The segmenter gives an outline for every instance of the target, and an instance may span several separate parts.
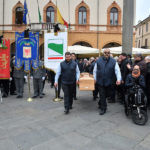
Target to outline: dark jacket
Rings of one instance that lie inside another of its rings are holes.
[[[147,62],[147,66],[146,79],[146,85],[149,91],[150,89],[150,61],[148,64]]]
[[[129,74],[126,79],[125,84],[126,88],[131,88],[136,84],[142,86],[140,87],[144,89],[146,85],[145,84],[144,76],[142,75],[141,75],[137,78],[135,78],[131,75],[133,74]]]
[[[13,77],[14,70],[14,66],[15,68],[13,61],[15,60],[11,59],[10,65],[11,69],[10,76]]]
[[[14,68],[13,75],[14,78],[24,78],[25,74],[24,70],[24,66],[23,66],[19,69],[18,70],[15,66]]]
[[[78,63],[78,66],[81,73],[84,71],[83,64],[84,63]]]
[[[89,72],[90,65],[88,64],[89,65],[85,64],[83,66],[83,72]]]
[[[124,59],[121,63],[121,68],[120,69],[122,77],[122,80],[125,81],[128,74],[129,74],[129,69],[128,71],[127,65],[129,62],[127,57],[126,59]]]
[[[60,67],[61,65],[61,75],[62,83],[65,84],[74,84],[76,81],[76,71],[77,63],[76,62],[71,60],[70,62],[65,61],[61,62]]]
[[[46,76],[46,68],[45,70],[44,65],[42,61],[39,61],[39,65],[38,69],[34,69],[36,70],[32,69],[31,73],[31,77],[32,75],[34,79],[43,79],[41,78]]]
[[[16,61],[12,62],[14,66],[13,75],[14,78],[24,78],[25,74],[26,75],[24,71],[24,62],[22,62],[22,67],[19,69],[15,67],[15,62]]]
[[[90,66],[89,69],[89,73],[92,74],[93,74],[94,67],[95,65],[95,61],[93,61]]]
[[[115,67],[116,63],[115,59],[111,58],[111,57],[108,59],[106,59],[106,58],[102,56],[102,57],[99,58],[96,63],[97,64],[97,68],[96,79],[98,85],[107,87],[108,86],[112,85],[115,77]]]

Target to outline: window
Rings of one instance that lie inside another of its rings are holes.
[[[118,9],[114,7],[113,7],[110,12],[110,24],[113,25],[118,25]]]
[[[141,33],[141,28],[139,26],[139,36]]]
[[[86,24],[87,22],[87,11],[85,7],[80,7],[79,10],[79,19],[78,23],[81,24]]]
[[[145,47],[147,47],[148,39],[145,39]]]
[[[140,48],[140,41],[139,39],[138,48]]]
[[[22,24],[23,22],[23,8],[21,7],[17,7],[16,10],[16,16],[15,23],[18,24]]]
[[[53,7],[51,6],[47,8],[46,15],[46,22],[53,23],[55,22],[55,12]]]
[[[146,32],[148,32],[148,23],[146,23]]]
[[[136,46],[138,49],[138,42],[136,40]]]

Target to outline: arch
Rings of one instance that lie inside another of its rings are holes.
[[[24,6],[19,0],[18,3],[13,7],[12,12],[12,24],[16,24],[16,9],[20,7],[21,8],[22,8],[23,10]]]
[[[110,42],[106,43],[103,47],[104,48],[117,47],[121,46],[120,42]]]
[[[78,45],[84,46],[91,47],[93,46],[87,42],[83,41],[79,41],[77,42],[76,42],[71,46]]]
[[[50,0],[44,7],[43,10],[43,22],[47,23],[46,22],[47,12],[48,7],[53,7],[54,9],[54,22],[56,22],[57,16],[57,8],[54,3]]]
[[[87,27],[85,28],[89,30],[89,26],[87,26],[86,25],[90,24],[90,9],[88,5],[83,1],[78,5],[76,6],[75,13],[75,24],[79,25],[79,8],[84,7],[86,8],[86,16],[87,20],[86,18],[86,24],[83,25],[85,26]],[[78,30],[78,26],[76,26],[77,31]]]
[[[121,9],[119,5],[114,1],[108,8],[107,11],[107,25],[111,25],[110,20],[110,13],[112,9],[112,8],[116,8],[118,11],[118,25],[121,25]]]

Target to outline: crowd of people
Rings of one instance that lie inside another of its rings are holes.
[[[65,114],[68,114],[73,104],[73,100],[77,100],[77,96],[76,88],[79,83],[80,73],[87,72],[93,75],[95,83],[95,89],[93,92],[93,100],[97,100],[99,97],[98,104],[100,109],[98,114],[103,115],[107,112],[107,102],[111,103],[115,103],[116,100],[119,100],[121,104],[124,104],[126,97],[130,94],[130,90],[135,83],[141,86],[144,92],[147,97],[147,106],[150,107],[150,56],[143,57],[141,54],[136,54],[132,60],[131,55],[127,55],[126,53],[123,53],[118,56],[113,57],[109,49],[105,49],[102,56],[96,58],[92,57],[89,59],[77,59],[75,53],[66,52],[64,61],[60,63],[60,65],[56,74],[52,71],[44,69],[44,58],[41,58],[38,70],[31,70],[30,79],[33,79],[33,85],[34,93],[33,98],[39,97],[42,98],[46,94],[42,91],[44,90],[45,80],[51,83],[50,87],[53,88],[53,87],[58,88],[58,97],[61,98],[60,93],[60,89],[62,88],[64,95],[64,102]],[[2,93],[2,97],[6,97],[10,94],[11,95],[17,95],[17,98],[22,98],[24,91],[24,84],[27,79],[27,73],[24,72],[23,66],[19,69],[15,69],[15,56],[12,56],[11,63],[10,61],[11,66],[11,70],[10,72],[11,78],[7,80],[0,80],[0,85]]]
[[[146,56],[145,58],[140,54],[136,54],[132,60],[131,55],[127,55],[126,53],[123,53],[118,56],[115,57],[111,54],[109,49],[105,49],[102,56],[96,58],[92,57],[89,60],[85,59],[81,59],[77,60],[75,54],[70,54],[68,51],[65,56],[66,60],[62,63],[66,64],[65,67],[60,64],[60,66],[55,79],[55,86],[57,86],[57,81],[59,76],[62,75],[62,84],[65,84],[65,86],[68,86],[68,92],[67,90],[63,88],[64,94],[65,95],[64,100],[65,113],[68,114],[70,109],[72,108],[73,100],[72,89],[69,87],[75,87],[74,84],[78,84],[79,77],[78,76],[80,70],[80,73],[84,72],[88,72],[94,76],[95,84],[95,89],[93,92],[93,100],[96,100],[99,96],[99,99],[98,104],[100,109],[99,114],[103,116],[106,112],[107,108],[107,101],[110,103],[115,103],[116,99],[120,101],[121,104],[124,104],[126,98],[129,96],[130,92],[126,91],[130,91],[136,82],[143,90],[145,94],[147,97],[147,106],[150,107],[150,56]],[[73,62],[77,62],[76,63],[77,66],[72,67]]]

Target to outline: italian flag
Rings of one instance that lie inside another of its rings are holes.
[[[68,24],[63,18],[58,8],[57,9],[57,22],[64,25],[68,28]]]
[[[39,23],[41,23],[41,15],[40,10],[38,5],[38,11],[39,19]]]

